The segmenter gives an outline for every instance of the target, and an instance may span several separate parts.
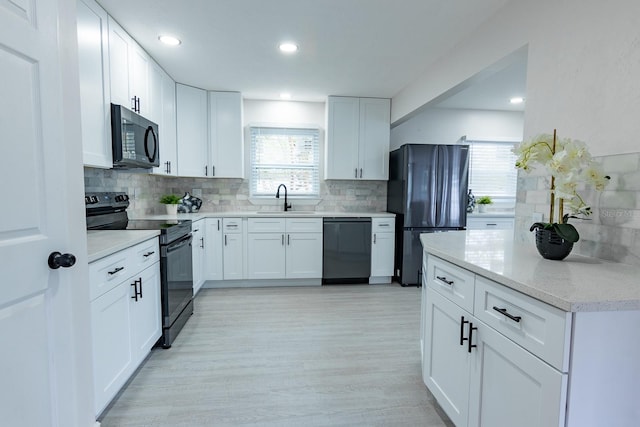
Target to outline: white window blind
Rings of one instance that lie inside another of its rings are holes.
[[[469,186],[473,193],[476,197],[487,195],[497,199],[511,199],[516,197],[517,177],[517,171],[515,167],[516,156],[511,151],[515,143],[511,142],[500,142],[466,141],[470,144],[471,150],[470,163]]]
[[[263,127],[250,127],[251,145],[251,196],[274,196],[279,185],[285,184],[290,196],[319,197],[319,130],[315,129]]]

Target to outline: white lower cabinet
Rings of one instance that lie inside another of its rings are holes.
[[[223,280],[223,243],[222,218],[206,218],[205,229],[205,244],[204,267],[204,272],[205,280]]]
[[[193,293],[195,296],[202,286],[205,280],[204,270],[205,266],[205,218],[192,223],[192,259],[193,281]]]
[[[391,279],[393,275],[395,250],[395,218],[372,218],[371,260],[371,275],[370,283],[391,283]]]
[[[467,229],[472,230],[488,229],[501,230],[506,230],[514,228],[514,217],[497,217],[485,216],[481,216],[467,217]]]
[[[146,357],[155,343],[161,337],[161,311],[160,288],[159,251],[157,240],[154,238],[89,264],[90,277],[91,313],[95,416],[101,413]]]
[[[224,218],[222,222],[223,224],[223,276],[224,280],[240,280],[245,278],[244,273],[244,243],[243,222],[241,218]]]
[[[568,347],[569,316],[562,316],[559,311],[522,294],[505,296],[500,302],[487,291],[481,292],[482,286],[475,290],[476,301],[474,306],[474,285],[501,287],[471,273],[461,274],[459,267],[432,256],[426,257],[427,271],[423,303],[423,380],[447,415],[456,426],[474,426],[496,427],[523,426],[540,427],[564,425],[567,387],[566,359],[563,355]],[[479,320],[476,311],[484,315],[481,295],[492,305],[491,311],[496,314],[496,329]],[[509,333],[522,337],[522,345],[507,337]],[[546,333],[544,328],[553,329],[556,333]],[[555,368],[551,363],[560,363],[560,369]],[[536,333],[544,337],[540,340],[536,338]],[[445,286],[456,290],[450,292]]]
[[[248,279],[299,279],[308,278],[313,279],[322,277],[322,218],[278,218],[248,218],[248,245],[247,249],[248,261]]]

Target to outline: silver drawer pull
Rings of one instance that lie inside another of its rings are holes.
[[[116,267],[113,271],[109,271],[108,273],[109,275],[113,275],[125,269],[123,268],[125,267]]]
[[[380,226],[378,227],[387,227],[390,225],[387,223],[383,223],[378,225]]]
[[[150,251],[152,252],[148,252],[142,255],[146,258],[154,254],[156,252],[154,251]]]
[[[521,318],[521,316],[513,316],[512,314],[508,313],[506,308],[499,308],[496,306],[494,306],[493,309],[494,310],[500,313],[510,319],[516,322],[520,322]]]
[[[444,276],[436,276],[437,279],[447,284],[448,285],[453,285],[454,281],[450,280],[446,280],[448,279]]]

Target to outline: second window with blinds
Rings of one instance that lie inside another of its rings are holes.
[[[283,184],[287,187],[289,196],[307,198],[319,198],[320,180],[319,172],[320,163],[319,130],[312,128],[264,127],[250,126],[250,133],[251,144],[250,177],[251,197],[273,197],[279,185]]]

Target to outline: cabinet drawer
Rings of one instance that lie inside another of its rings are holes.
[[[204,229],[205,225],[205,219],[203,219],[196,221],[192,222],[191,230],[193,234],[199,231]]]
[[[514,218],[491,217],[489,218],[467,218],[467,229],[473,230],[474,229],[492,229],[501,230],[512,229],[514,226]]]
[[[158,240],[159,239],[155,238],[137,245],[132,248],[134,252],[133,257],[134,264],[131,271],[133,273],[138,272],[159,261],[160,255]]]
[[[474,306],[474,289],[475,277],[473,273],[459,267],[441,259],[429,255],[427,265],[428,267],[425,275],[426,284],[472,314]]]
[[[320,218],[286,218],[286,232],[290,233],[295,232],[313,232],[322,233],[323,229],[323,220]]]
[[[223,229],[224,233],[241,233],[242,231],[242,219],[240,218],[223,218]]]
[[[251,233],[257,232],[272,233],[284,233],[285,229],[285,218],[248,218],[248,232]]]
[[[569,341],[571,325],[570,314],[523,294],[491,281],[483,277],[476,276],[474,316],[562,372],[568,372]]]
[[[133,266],[136,264],[133,258],[134,250],[130,248],[118,252],[89,264],[90,284],[90,300],[92,301],[115,287],[120,283],[131,275],[134,271]]]
[[[395,232],[395,218],[372,218],[372,232],[376,233],[385,232]]]

